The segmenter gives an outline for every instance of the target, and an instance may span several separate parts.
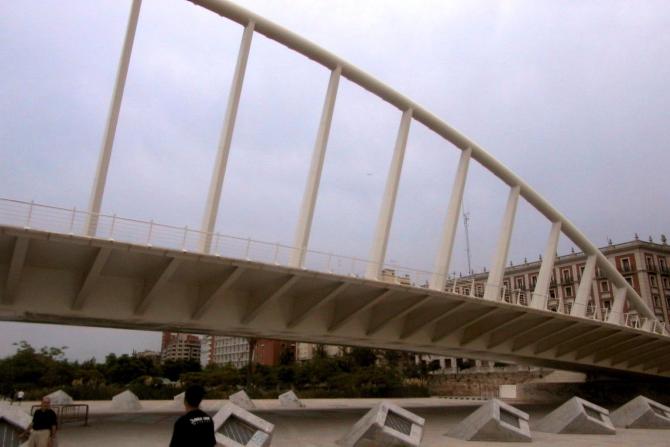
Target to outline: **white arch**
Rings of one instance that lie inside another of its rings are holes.
[[[560,221],[561,232],[573,242],[588,256],[595,256],[596,263],[617,288],[625,290],[625,296],[641,315],[651,320],[656,320],[655,315],[633,288],[600,251],[579,229],[530,186],[475,142],[464,135],[415,102],[357,67],[302,37],[248,10],[226,0],[188,0],[194,3],[238,23],[245,27],[250,23],[254,23],[254,31],[282,44],[331,70],[340,69],[342,76],[396,107],[402,112],[412,109],[412,118],[426,126],[461,150],[471,149],[471,157],[512,188],[519,188],[519,194],[553,224]]]

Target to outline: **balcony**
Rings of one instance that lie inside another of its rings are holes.
[[[647,263],[646,268],[649,273],[655,273],[658,271],[657,267],[653,264],[648,264]]]
[[[618,270],[622,273],[633,273],[636,271],[629,265],[623,265],[618,268]]]
[[[659,271],[661,275],[666,275],[666,276],[670,275],[670,268],[669,270],[667,266],[660,266]]]

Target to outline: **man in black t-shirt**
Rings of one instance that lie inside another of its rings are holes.
[[[183,415],[175,422],[170,447],[212,447],[216,445],[213,422],[210,416],[198,408],[204,396],[205,392],[201,386],[191,386],[185,391],[184,404],[186,414]]]
[[[28,446],[33,447],[51,447],[54,441],[57,427],[57,417],[55,412],[50,407],[50,398],[46,397],[42,397],[41,406],[34,412],[32,422],[28,428],[29,432],[32,428],[28,442]]]

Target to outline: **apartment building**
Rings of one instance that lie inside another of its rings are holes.
[[[163,332],[161,347],[161,361],[174,360],[189,360],[200,361],[201,340],[199,336],[190,334],[182,334],[170,332]]]
[[[670,303],[670,249],[664,236],[661,243],[636,239],[628,242],[617,244],[611,243],[600,249],[653,311],[658,319],[668,327]],[[551,310],[569,313],[574,302],[578,286],[586,264],[586,254],[579,252],[556,257],[546,307]],[[528,305],[537,281],[542,260],[509,266],[505,271],[501,293],[503,300]],[[612,284],[600,270],[596,269],[587,309],[587,316],[603,319],[612,306],[614,289]],[[488,273],[485,272],[449,281],[446,286],[446,290],[462,294],[483,297]],[[635,311],[627,308],[624,310],[632,320],[638,319]]]

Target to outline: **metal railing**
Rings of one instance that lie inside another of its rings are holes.
[[[88,425],[89,408],[89,404],[64,404],[62,405],[51,405],[51,409],[56,413],[57,417],[58,425],[69,423],[78,423],[83,422],[84,427]],[[40,405],[32,405],[30,413],[32,416],[37,409],[40,408]]]

